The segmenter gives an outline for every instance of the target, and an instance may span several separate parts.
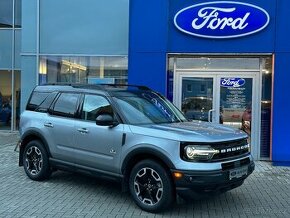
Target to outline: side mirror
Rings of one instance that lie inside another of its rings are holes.
[[[96,124],[100,126],[108,126],[113,127],[118,125],[118,123],[111,114],[101,114],[97,116],[96,119]]]

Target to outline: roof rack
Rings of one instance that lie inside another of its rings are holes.
[[[121,84],[99,84],[102,85],[112,87],[129,87],[138,88],[140,90],[145,90],[147,91],[151,90],[149,87],[145,86],[135,85]]]
[[[135,85],[119,84],[90,84],[72,83],[59,82],[55,83],[47,83],[42,85],[47,86],[66,86],[70,86],[76,88],[88,88],[101,89],[103,90],[107,87],[116,87],[114,88],[123,87],[131,87],[139,89],[139,90],[150,91],[151,89],[146,86]]]

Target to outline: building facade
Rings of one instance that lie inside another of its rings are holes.
[[[288,17],[290,10],[290,2],[286,0],[271,0],[259,1],[255,0],[223,1],[197,0],[187,1],[171,0],[149,1],[135,0],[130,3],[129,66],[129,83],[144,83],[165,94],[181,109],[191,118],[229,125],[243,129],[249,134],[252,152],[255,159],[265,159],[272,160],[274,164],[289,164],[290,158],[290,143],[286,141],[290,118],[288,114],[290,102],[286,92],[289,79],[290,59],[290,43],[286,36],[290,33],[290,25]]]
[[[271,160],[275,164],[290,165],[290,144],[286,140],[290,118],[287,114],[290,103],[287,94],[287,85],[289,80],[290,58],[290,43],[287,39],[290,29],[288,15],[290,11],[290,2],[286,0],[248,0],[230,1],[196,0],[183,1],[177,0],[97,0],[27,0],[22,2],[22,28],[18,23],[17,6],[22,0],[5,0],[6,4],[13,2],[12,27],[3,27],[0,31],[0,36],[11,42],[11,47],[7,48],[8,43],[0,43],[0,52],[3,58],[11,57],[10,62],[0,58],[0,88],[5,102],[10,102],[13,122],[6,123],[11,129],[16,129],[19,112],[24,109],[31,90],[38,84],[61,82],[72,83],[125,83],[146,85],[166,96],[191,119],[220,123],[242,129],[249,135],[249,140],[255,160]],[[20,31],[21,33],[21,69],[19,59],[20,47]],[[2,88],[8,84],[12,84],[10,88]]]
[[[20,97],[21,75],[20,77],[21,65],[20,51],[21,45],[21,0],[1,0],[0,3],[0,130],[9,130],[17,128],[20,112]]]

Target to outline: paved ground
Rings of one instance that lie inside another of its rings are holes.
[[[49,181],[41,182],[35,182],[27,178],[22,168],[18,167],[17,163],[18,153],[13,151],[18,137],[17,134],[0,133],[0,217],[100,217],[211,217],[290,217],[290,168],[280,167],[272,167],[270,163],[264,162],[256,162],[256,170],[248,179],[243,186],[220,196],[210,199],[188,203],[183,202],[176,204],[169,210],[164,213],[156,215],[144,212],[137,208],[128,194],[122,193],[118,184],[113,183],[75,174],[60,171],[53,174]]]

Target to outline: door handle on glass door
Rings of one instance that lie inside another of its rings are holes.
[[[212,109],[208,111],[208,122],[212,122],[213,119],[212,118],[213,111],[214,111],[216,110]]]

